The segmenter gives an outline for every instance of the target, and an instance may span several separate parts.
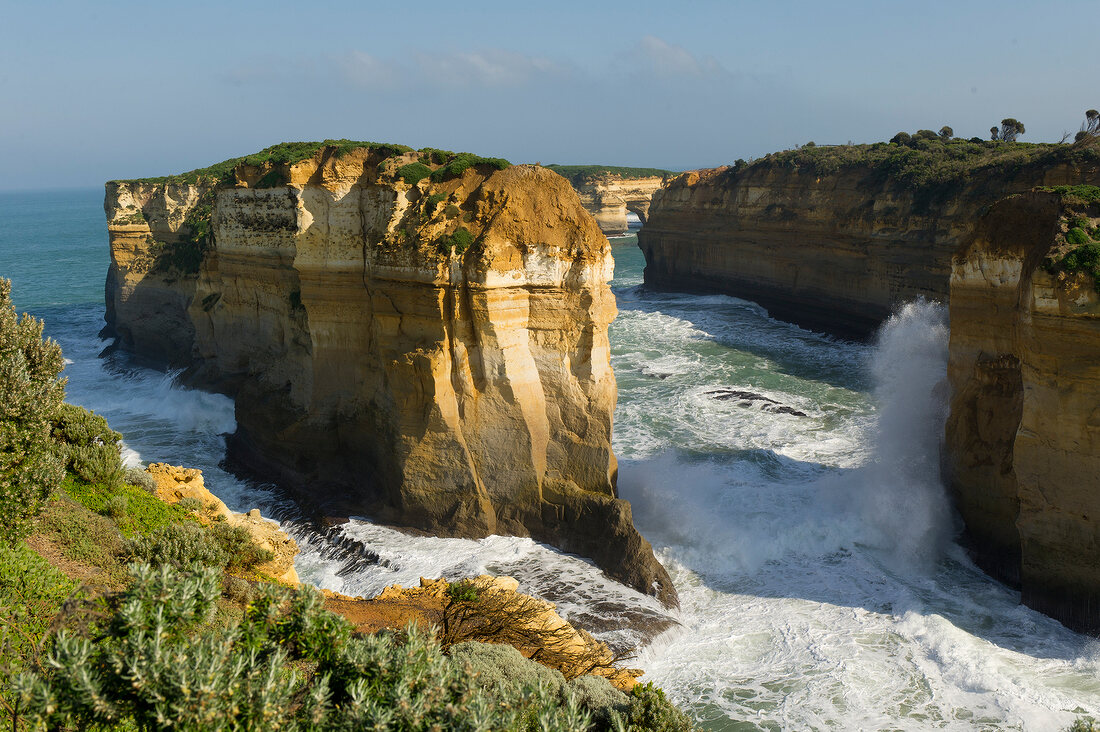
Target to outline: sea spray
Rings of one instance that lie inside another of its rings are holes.
[[[952,512],[940,475],[941,454],[949,397],[946,370],[949,332],[946,307],[940,303],[918,300],[900,306],[879,331],[875,353],[871,363],[878,413],[874,458],[847,492],[845,500],[857,503],[863,522],[877,533],[864,539],[885,550],[893,560],[927,567],[941,556],[952,536]]]

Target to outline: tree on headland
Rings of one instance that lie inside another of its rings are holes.
[[[894,137],[890,139],[890,143],[902,144],[906,144],[910,142],[912,138],[910,134],[906,132],[902,131],[897,133]]]
[[[1085,112],[1086,121],[1082,123],[1080,131],[1075,135],[1075,141],[1079,141],[1087,137],[1100,135],[1100,111],[1094,109],[1090,109]]]
[[[992,141],[997,141],[999,138],[999,133],[1000,131],[998,127],[995,126],[990,128],[991,138]]]
[[[11,301],[11,282],[0,278],[0,541],[14,543],[28,531],[31,520],[65,476],[65,462],[58,456],[52,433],[55,421],[61,411],[65,381],[58,377],[63,367],[62,351],[56,342],[42,338],[43,322],[25,314],[20,320]]]
[[[1026,133],[1025,127],[1022,123],[1014,118],[1006,118],[1001,121],[1000,140],[1007,142],[1015,142],[1018,135]]]
[[[954,136],[954,132],[952,127],[945,125],[939,131],[939,137],[944,140],[948,140]]]

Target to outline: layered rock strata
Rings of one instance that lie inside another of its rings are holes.
[[[940,300],[948,298],[951,255],[968,236],[982,210],[1003,196],[1037,186],[1100,181],[1098,167],[1060,164],[1022,168],[1010,177],[1002,173],[978,175],[947,195],[936,196],[897,183],[871,167],[850,167],[828,174],[783,166],[751,166],[746,169],[721,168],[683,173],[654,194],[647,222],[639,233],[639,245],[646,256],[645,283],[660,288],[725,293],[760,303],[775,317],[844,337],[862,339],[871,335],[897,304],[919,297]]]
[[[996,203],[980,221],[972,237],[953,257],[950,284],[950,380],[953,394],[947,432],[950,480],[980,565],[1021,589],[1023,602],[1083,631],[1100,632],[1100,355],[1100,299],[1091,273],[1068,271],[1057,263],[1071,246],[1066,243],[1069,221],[1097,234],[1100,221],[1100,205],[1067,205],[1059,195],[1033,192]]]
[[[480,537],[495,533],[528,536],[593,559],[614,578],[674,605],[676,591],[632,522],[629,504],[615,496],[616,463],[609,444],[616,386],[609,362],[607,328],[617,311],[607,283],[613,268],[608,242],[564,179],[538,166],[480,167],[410,183],[398,172],[433,163],[423,155],[365,148],[347,151],[326,148],[294,164],[239,165],[222,183],[109,182],[105,205],[113,257],[107,285],[107,325],[124,349],[186,368],[189,382],[234,395],[238,429],[229,442],[235,464],[287,485],[329,514],[354,513],[443,535]]]
[[[593,215],[604,234],[608,236],[624,235],[628,229],[627,213],[631,212],[638,216],[643,224],[647,221],[652,198],[665,182],[665,178],[660,176],[651,176],[636,178],[627,178],[614,174],[608,174],[573,180],[572,184],[586,209]]]

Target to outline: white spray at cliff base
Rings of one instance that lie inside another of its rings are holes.
[[[1060,729],[1082,712],[1100,716],[1100,672],[1094,642],[1018,604],[1018,596],[974,569],[954,543],[935,458],[944,396],[936,390],[943,367],[943,312],[928,304],[904,310],[877,348],[834,341],[770,319],[760,307],[732,298],[653,293],[640,288],[642,259],[635,245],[615,245],[619,318],[612,326],[613,362],[620,387],[614,447],[621,460],[620,490],[636,502],[634,515],[674,575],[683,603],[679,628],[666,633],[631,662],[714,729]],[[415,584],[418,577],[507,571],[521,579],[523,589],[556,597],[566,616],[586,622],[609,640],[625,643],[639,638],[612,630],[628,611],[636,624],[660,616],[652,601],[607,580],[590,564],[524,540],[499,537],[476,541],[411,536],[355,520],[328,536],[303,536],[303,526],[291,526],[305,545],[297,567],[304,579],[339,591],[367,595],[390,583]],[[280,506],[268,489],[238,481],[219,468],[234,411],[228,398],[173,388],[164,374],[99,359],[103,305],[90,299],[38,312],[66,351],[70,398],[105,415],[142,459],[201,467],[211,488],[236,511],[261,505],[266,515]],[[50,282],[27,283],[28,274],[8,267],[18,290],[47,293]],[[772,402],[715,398],[718,390],[750,392]],[[102,225],[98,199],[86,206],[96,226]],[[102,247],[102,235],[89,235],[79,246]],[[804,414],[804,418],[767,409],[778,404]],[[45,303],[71,292],[63,284]]]

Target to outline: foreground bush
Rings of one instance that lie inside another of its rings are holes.
[[[553,689],[545,684],[486,687],[463,659],[446,657],[432,635],[411,628],[403,634],[352,637],[348,621],[323,609],[318,592],[269,588],[248,607],[240,624],[215,631],[206,626],[220,593],[218,573],[211,569],[178,570],[167,564],[157,569],[144,565],[133,566],[131,587],[71,614],[33,672],[16,674],[4,696],[14,721],[35,729],[123,727],[175,730],[583,730],[593,728],[593,716],[581,700],[596,704],[607,689]],[[660,729],[633,724],[644,719],[620,693],[612,697],[623,711],[595,710],[614,729]]]
[[[10,281],[0,278],[0,541],[12,544],[27,533],[31,520],[65,476],[63,461],[57,456],[51,433],[52,424],[60,409],[64,395],[64,381],[58,378],[63,366],[61,349],[55,342],[42,338],[43,322],[27,315],[18,319],[10,295]]]

